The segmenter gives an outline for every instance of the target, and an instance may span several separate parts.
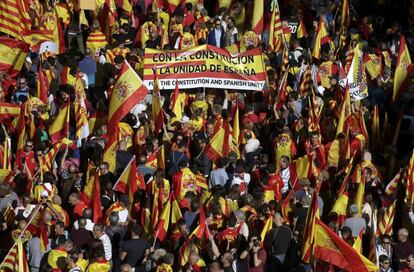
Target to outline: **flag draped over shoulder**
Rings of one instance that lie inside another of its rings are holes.
[[[350,272],[360,272],[364,271],[368,272],[373,271],[378,271],[378,267],[358,252],[342,239],[328,227],[318,218],[316,218],[314,228],[314,254],[315,258],[322,260]]]
[[[406,87],[406,83],[408,72],[408,66],[412,63],[411,59],[406,42],[405,38],[406,37],[402,36],[400,42],[399,54],[398,57],[395,72],[394,79],[393,96],[393,100],[394,102]]]
[[[27,10],[29,10],[28,1],[20,0],[2,0],[0,3],[0,31],[13,37],[20,40],[22,39],[21,32],[26,29],[30,29],[31,24],[31,20]]]
[[[69,128],[70,108],[70,104],[68,101],[60,110],[57,116],[51,124],[50,124],[49,128],[49,132],[50,138],[53,144],[58,142],[62,139],[69,136]]]
[[[25,61],[27,55],[31,47],[27,43],[3,36],[0,36],[0,71],[6,72],[12,76],[16,76],[19,74],[22,67]]]
[[[257,35],[261,36],[262,32],[263,32],[264,22],[264,1],[254,1],[253,14],[251,23],[252,25],[252,31],[256,33]]]
[[[27,262],[27,258],[25,250],[23,246],[22,240],[19,238],[13,247],[5,258],[0,268],[0,271],[6,271],[25,272],[29,272],[30,270]]]
[[[126,60],[122,66],[118,74],[109,103],[108,124],[108,129],[113,131],[115,127],[133,108],[137,104],[147,95],[148,91],[140,78],[134,70]]]

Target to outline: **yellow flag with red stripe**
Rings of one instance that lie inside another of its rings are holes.
[[[162,211],[159,217],[157,225],[157,230],[155,240],[157,237],[160,241],[164,241],[165,237],[166,238],[170,221],[171,209],[171,195],[173,194],[170,194],[170,198],[166,203],[164,206]]]
[[[402,91],[406,86],[406,82],[408,74],[408,66],[412,64],[411,58],[406,43],[405,37],[403,36],[402,35],[400,42],[399,54],[398,57],[396,66],[394,79],[393,94],[393,101],[395,101]]]
[[[261,237],[261,241],[265,241],[266,236],[272,228],[273,224],[273,219],[271,215],[269,215],[267,219],[266,218],[265,223],[262,230],[260,237]]]
[[[60,110],[57,116],[54,120],[49,127],[49,132],[50,138],[53,144],[56,143],[65,137],[69,137],[69,128],[70,108],[70,104],[68,101]]]
[[[27,55],[30,49],[29,44],[10,38],[3,36],[0,39],[0,71],[8,72],[12,77],[18,75],[25,61]]]
[[[264,12],[264,1],[254,1],[253,14],[251,23],[252,27],[252,31],[256,33],[256,34],[260,36],[262,34],[264,25],[264,16],[263,18]]]
[[[146,87],[143,83],[141,79],[127,61],[125,61],[122,66],[118,74],[109,103],[108,124],[108,130],[113,131],[116,125],[147,95],[148,91]]]

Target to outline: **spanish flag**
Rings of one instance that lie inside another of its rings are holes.
[[[179,222],[183,217],[183,216],[179,207],[179,205],[176,199],[174,194],[171,194],[171,224],[175,224]]]
[[[100,183],[99,178],[98,172],[95,168],[95,174],[94,172],[93,177],[90,177],[85,186],[84,191],[85,196],[86,196],[91,204],[91,207],[93,211],[93,216],[92,220],[94,223],[98,223],[102,221],[103,217],[101,203]]]
[[[263,228],[260,235],[262,243],[264,240],[265,242],[266,235],[269,233],[273,226],[273,219],[272,215],[269,215],[268,218],[265,219]]]
[[[337,222],[339,225],[343,225],[347,216],[347,209],[349,200],[348,193],[349,192],[342,192],[335,202],[333,207],[331,211],[331,213],[335,213],[337,216]]]
[[[316,225],[315,223],[318,218],[319,220],[320,211],[319,213],[318,197],[318,193],[315,189],[314,195],[313,193],[311,204],[308,210],[304,232],[303,238],[303,242],[301,251],[302,261],[309,264],[313,256],[314,250],[314,243],[316,243],[315,231]]]
[[[46,250],[49,244],[48,229],[48,225],[44,222],[43,217],[43,213],[42,216],[39,229],[40,248],[41,252],[47,251]]]
[[[332,42],[332,41],[327,30],[326,31],[325,22],[321,19],[319,20],[317,32],[314,44],[313,43],[312,55],[314,58],[319,59],[321,58],[321,49],[322,45],[328,42]]]
[[[376,105],[375,107],[374,105],[374,110],[372,114],[371,121],[371,135],[372,135],[371,139],[372,139],[371,143],[371,147],[373,148],[380,147],[381,141],[381,132],[380,127],[379,112],[378,105]]]
[[[365,184],[366,182],[364,173],[361,174],[361,179],[359,183],[357,183],[357,189],[354,201],[354,203],[358,208],[358,215],[361,215],[362,213],[362,207],[364,199],[365,189]],[[358,171],[359,169],[355,170]]]
[[[403,91],[405,91],[407,87],[406,82],[408,74],[408,66],[412,64],[411,59],[406,43],[405,37],[403,36],[402,35],[400,42],[399,54],[398,57],[395,71],[394,80],[393,97],[393,101],[395,101]]]
[[[125,61],[122,66],[119,72],[111,95],[109,104],[108,123],[108,130],[113,131],[115,127],[125,116],[127,114],[147,95],[148,91],[137,74],[127,61]]]
[[[0,267],[1,272],[2,271],[6,271],[25,272],[29,272],[30,270],[27,262],[27,258],[25,250],[21,238],[19,238],[10,250],[9,252],[4,259]]]
[[[238,100],[236,99],[235,111],[233,119],[233,130],[232,135],[235,147],[239,145],[240,133],[240,124],[239,113],[239,109]]]
[[[304,24],[302,16],[299,16],[299,23],[298,28],[296,34],[297,38],[300,39],[308,36],[308,34]]]
[[[362,254],[362,238],[364,229],[361,229],[360,233],[359,233],[354,242],[352,246],[352,248],[356,250],[359,254]]]
[[[228,154],[230,150],[230,147],[229,142],[231,141],[230,130],[230,126],[228,123],[228,121],[224,121],[222,126],[220,126],[220,122],[217,122],[215,129],[214,128],[215,132],[212,136],[209,143],[208,144],[205,149],[206,153],[206,155],[211,159],[209,160],[215,161],[219,159],[221,157],[227,157]]]
[[[414,152],[413,152],[408,166],[407,171],[405,175],[404,179],[406,183],[406,195],[405,202],[409,205],[413,205],[414,203]]]
[[[2,0],[0,3],[0,31],[13,37],[19,40],[23,39],[22,38],[22,31],[26,29],[30,29],[31,24],[31,20],[30,16],[28,12],[30,8],[28,1],[20,0]]]
[[[42,66],[42,65],[40,62],[38,69],[38,75],[37,92],[37,96],[43,103],[47,103],[48,101],[48,92],[50,84],[49,83],[46,76],[45,75]]]
[[[130,203],[133,203],[134,196],[136,192],[140,189],[145,190],[145,182],[143,178],[142,174],[137,171],[135,156],[133,157],[125,168],[118,180],[115,184],[113,189],[120,192],[124,194],[128,193],[129,197]]]
[[[61,139],[69,136],[69,130],[70,108],[70,102],[67,102],[60,110],[58,114],[49,127],[49,133],[51,141],[53,144],[59,142]]]
[[[393,228],[393,223],[395,215],[396,201],[398,200],[396,200],[389,206],[388,206],[382,215],[378,223],[377,234],[380,237],[384,235],[387,235],[392,236]]]
[[[14,118],[19,116],[20,112],[21,109],[19,105],[12,103],[10,103],[0,102],[0,121],[2,121],[7,118]]]
[[[25,29],[21,32],[23,41],[30,45],[32,49],[32,51],[36,51],[40,49],[40,44],[45,41],[53,41],[54,39],[52,30],[31,30]]]
[[[181,1],[179,0],[167,0],[168,8],[168,10],[170,14],[174,13],[175,10],[177,6],[179,6]],[[156,1],[158,5],[156,6],[159,6],[158,2],[159,3],[163,1],[158,0]]]
[[[30,49],[29,44],[10,38],[1,35],[0,40],[0,71],[6,72],[13,77],[18,75],[25,61],[27,55]],[[0,11],[1,9],[2,2],[0,2]],[[0,18],[2,16],[0,12]]]
[[[252,31],[256,33],[257,35],[261,36],[262,32],[263,32],[264,22],[264,16],[263,18],[264,10],[264,1],[254,1],[253,14],[251,23]]]
[[[170,194],[169,200],[168,200],[164,206],[162,211],[159,217],[157,225],[157,229],[156,234],[154,239],[158,238],[161,242],[164,241],[167,235],[169,225],[170,221],[171,209],[171,196],[174,194]]]
[[[200,203],[199,222],[199,224],[190,236],[190,240],[191,238],[191,237],[195,236],[200,240],[204,238],[208,239],[209,231],[206,220],[206,217],[203,204],[201,203]]]
[[[349,89],[347,86],[346,88],[342,104],[339,118],[338,122],[336,135],[343,133],[347,136],[348,135],[352,117],[351,115],[351,111],[350,96]]]
[[[154,120],[155,131],[154,131],[156,134],[160,132],[163,126],[164,118],[163,110],[162,107],[160,99],[160,90],[158,76],[156,69],[155,68],[154,77],[154,87],[152,93],[152,112]]]
[[[292,212],[292,208],[290,205],[290,201],[292,198],[294,191],[295,190],[291,189],[284,200],[283,200],[282,204],[281,211],[283,217],[287,223],[288,224],[290,224],[290,218],[289,214]]]
[[[175,90],[172,97],[171,101],[172,109],[173,114],[174,112],[175,117],[172,118],[170,122],[173,123],[176,121],[180,121],[182,119],[183,115],[182,101],[181,101],[180,97],[178,80],[176,80],[176,85]]]
[[[288,70],[285,71],[280,83],[279,84],[278,94],[277,95],[276,110],[278,110],[282,109],[283,106],[286,101],[287,95],[287,91],[286,93],[287,86]],[[284,51],[287,52],[287,50]]]
[[[355,272],[363,272],[378,271],[378,267],[363,256],[342,239],[327,226],[318,218],[315,218],[314,233],[314,257],[336,266],[346,271]]]
[[[342,1],[341,16],[341,28],[348,27],[350,25],[350,21],[349,4],[349,0],[344,0]]]
[[[25,103],[21,105],[21,107],[19,117],[18,119],[16,132],[17,136],[17,150],[18,150],[24,147],[24,143],[25,143],[27,137],[26,128],[26,122],[25,117],[27,110],[27,103]]]

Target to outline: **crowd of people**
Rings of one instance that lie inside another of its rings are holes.
[[[195,0],[168,1],[96,0],[95,10],[81,8],[83,1],[31,0],[28,10],[32,30],[54,32],[52,41],[58,52],[32,45],[19,73],[1,72],[0,105],[0,270],[11,271],[129,272],[136,271],[209,271],[242,272],[265,271],[414,271],[414,212],[414,68],[410,60],[401,66],[402,54],[414,53],[414,1],[345,1]],[[130,112],[118,112],[120,122],[108,126],[111,96],[119,74],[126,61],[142,79],[145,48],[164,50],[187,50],[205,44],[226,49],[233,54],[260,47],[266,74],[266,85],[259,91],[202,88],[160,91],[157,98],[150,90]],[[368,86],[359,97],[349,92],[349,84],[341,84],[350,70],[356,50],[361,50],[364,76],[359,84]],[[253,31],[258,1],[263,1],[261,34]],[[402,79],[395,76],[400,66],[407,71]],[[277,37],[272,33],[279,22],[282,30]],[[321,27],[326,30],[326,39],[320,40]],[[154,111],[155,98],[162,110]],[[226,139],[217,141],[222,130]],[[331,237],[322,241],[321,232]],[[401,86],[395,90],[397,80]]]

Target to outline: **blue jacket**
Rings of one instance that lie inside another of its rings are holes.
[[[215,46],[217,46],[217,43],[215,35],[215,28],[211,28],[208,33],[207,36],[207,44]],[[225,41],[224,37],[225,37],[224,33],[225,33],[224,29],[221,25],[221,32],[220,43],[220,47],[223,48],[225,47]]]

